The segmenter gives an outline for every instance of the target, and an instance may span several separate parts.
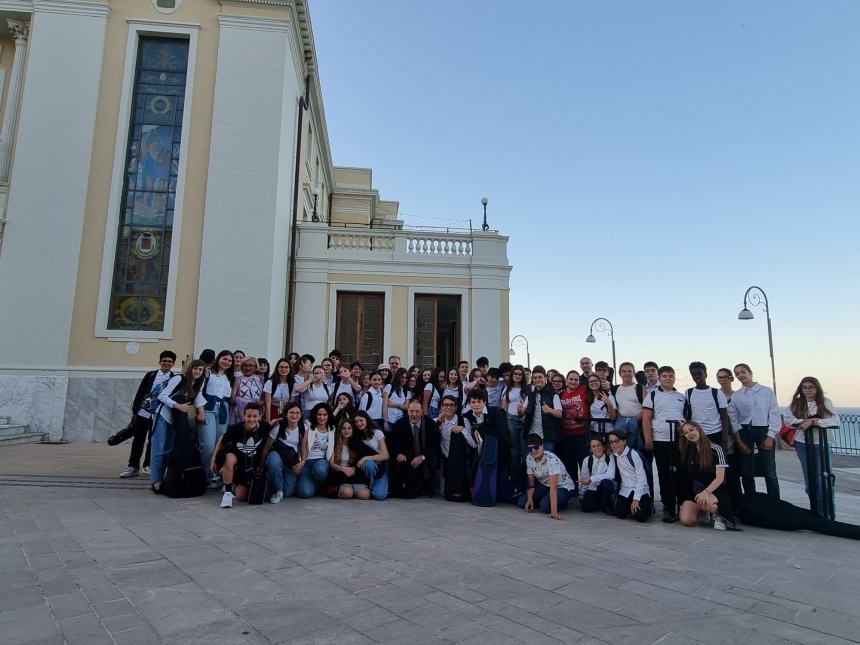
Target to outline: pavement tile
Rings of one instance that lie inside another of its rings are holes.
[[[60,632],[50,610],[42,599],[37,603],[0,612],[0,633],[3,637],[2,641],[3,645],[20,645],[41,639],[55,638]]]
[[[48,604],[56,620],[60,621],[64,619],[81,616],[89,614],[93,614],[93,609],[88,602],[86,598],[79,590],[69,593],[55,595],[47,598]]]
[[[68,645],[113,645],[114,641],[107,632],[101,622],[95,614],[91,614],[58,621],[59,626],[65,640]]]
[[[224,607],[195,582],[189,582],[166,587],[136,591],[129,594],[129,600],[150,624],[163,636],[169,636],[183,631],[234,618],[234,613]]]
[[[330,624],[331,619],[322,611],[299,599],[281,599],[273,601],[263,602],[239,609],[235,612],[246,622],[261,633],[267,638],[276,642],[280,642],[290,637],[297,638],[311,635],[322,626]]]
[[[131,564],[106,567],[111,578],[119,588],[126,592],[172,586],[192,580],[178,568],[164,559]]]

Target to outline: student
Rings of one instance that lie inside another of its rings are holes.
[[[486,378],[489,368],[489,359],[485,356],[480,356],[476,361],[476,366],[482,373]]]
[[[220,508],[232,508],[234,499],[245,502],[255,472],[262,475],[263,467],[262,456],[265,443],[272,428],[263,420],[262,403],[249,403],[243,411],[244,418],[242,422],[231,425],[219,440],[210,466],[213,472],[220,472],[224,485],[224,491],[220,504]]]
[[[205,415],[205,423],[197,427],[197,438],[202,462],[210,488],[219,488],[218,476],[210,470],[210,465],[218,440],[225,432],[229,424],[229,403],[233,387],[234,376],[232,353],[228,350],[222,350],[214,359],[211,365],[209,375],[205,378],[201,393],[207,402],[204,407]]]
[[[565,388],[565,379],[558,373],[554,373],[550,380],[550,384],[552,391],[560,396]]]
[[[675,455],[678,426],[670,424],[669,421],[682,422],[684,418],[685,396],[674,388],[675,374],[673,367],[663,366],[658,369],[660,386],[648,394],[643,401],[643,429],[645,450],[653,453],[657,466],[661,499],[665,521],[674,520],[677,495],[675,490],[676,478],[672,469],[677,460]]]
[[[359,457],[354,447],[354,429],[351,421],[344,419],[338,427],[335,436],[334,445],[329,462],[330,469],[332,473],[332,480],[337,488],[337,496],[341,499],[350,499],[354,497],[363,500],[370,500],[370,491],[367,478],[357,464]]]
[[[497,368],[488,368],[486,375],[486,388],[488,396],[488,405],[491,407],[501,407],[502,396],[506,386],[504,382],[501,378],[501,371]]]
[[[371,498],[380,501],[384,500],[388,494],[388,473],[387,464],[389,460],[389,454],[383,431],[375,427],[367,412],[358,411],[353,421],[354,429],[356,435],[370,451],[358,459],[356,466],[363,471],[367,478],[370,489]],[[402,367],[398,371],[405,371]]]
[[[255,358],[248,357],[242,360],[240,374],[234,378],[231,401],[233,408],[235,422],[240,422],[243,418],[245,406],[250,403],[262,403],[263,381],[257,373],[257,363]]]
[[[615,503],[614,514],[620,519],[625,519],[630,516],[640,522],[646,522],[651,514],[652,506],[650,490],[646,473],[646,466],[639,451],[630,448],[627,444],[626,435],[618,430],[614,430],[608,434],[608,442],[613,452],[613,457],[619,484],[619,490]]]
[[[549,515],[551,519],[560,520],[565,519],[559,513],[566,508],[569,500],[575,489],[575,485],[561,461],[555,454],[545,449],[543,439],[539,435],[532,433],[526,438],[527,446],[526,471],[528,479],[528,485],[526,494],[519,497],[519,505],[527,512],[532,512],[536,504],[542,512]]]
[[[645,386],[647,393],[656,390],[660,384],[658,370],[658,364],[652,361],[648,361],[642,366],[647,380]]]
[[[617,413],[611,395],[603,389],[603,380],[595,374],[591,374],[588,379],[586,396],[589,408],[590,428],[592,436],[598,435],[603,441],[604,437],[613,427],[611,421],[615,419]],[[604,420],[602,423],[597,423],[598,418]]]
[[[383,409],[384,397],[383,384],[384,380],[381,370],[374,373],[370,378],[370,386],[366,392],[362,395],[359,401],[358,409],[368,413],[377,428],[385,429],[385,422]],[[381,363],[379,367],[384,367]]]
[[[435,419],[438,416],[440,403],[445,387],[447,380],[447,375],[443,368],[436,367],[432,371],[430,380],[425,386],[423,392],[423,414]]]
[[[601,381],[601,386],[605,392],[610,390],[614,375],[612,368],[611,369],[606,361],[598,361],[595,365],[594,370]]]
[[[394,425],[390,436],[391,470],[389,478],[390,495],[394,497],[411,498],[421,495],[433,496],[433,483],[432,478],[440,443],[435,421],[422,414],[422,406],[416,401],[411,401],[407,407],[407,414]]]
[[[716,377],[721,390],[728,403],[730,401],[734,393],[731,383],[735,380],[731,370],[727,368],[721,368],[716,372]]]
[[[244,351],[238,349],[233,351],[233,355],[234,377],[238,377],[242,375],[242,363],[245,359],[246,355]]]
[[[265,382],[263,389],[265,420],[270,424],[282,417],[288,403],[292,402],[295,397],[295,378],[290,372],[289,363],[286,358],[281,358],[276,364],[271,378]]]
[[[390,429],[398,420],[404,416],[407,404],[411,398],[407,385],[408,376],[407,371],[403,368],[398,368],[389,384],[385,385],[383,389],[383,418],[385,419],[386,429],[390,431]]]
[[[383,387],[391,382],[392,373],[388,364],[384,364],[380,363],[377,368],[377,373],[379,373],[382,378],[382,382],[381,387]]]
[[[407,377],[406,390],[408,393],[410,400],[416,397],[419,401],[423,401],[423,384],[419,387],[420,374],[414,374],[410,373]]]
[[[474,462],[474,450],[478,447],[469,428],[467,429],[458,409],[456,399],[450,395],[442,398],[440,415],[435,419],[440,441],[440,491],[448,501],[467,501],[469,497],[471,466]]]
[[[306,463],[299,474],[298,485],[298,493],[301,498],[312,498],[325,481],[329,472],[329,463],[334,447],[334,427],[331,412],[327,404],[319,403],[312,409],[308,429],[305,435]]]
[[[338,374],[340,369],[342,361],[342,354],[338,349],[334,349],[330,351],[328,357],[332,363],[333,369],[333,373]]]
[[[737,446],[733,430],[727,436],[724,451],[729,467],[726,474],[728,491],[734,505],[738,502],[742,493],[741,478],[742,466],[740,450]],[[715,373],[721,391],[725,397],[729,406],[734,392],[731,386],[735,376],[729,368],[721,368]]]
[[[614,498],[616,487],[615,479],[616,475],[615,461],[606,450],[602,440],[593,437],[590,441],[591,455],[583,460],[580,469],[579,481],[581,497],[580,503],[582,512],[590,513],[601,509],[608,514],[614,514]]]
[[[330,358],[325,358],[320,362],[320,366],[323,368],[324,374],[324,381],[329,388],[329,389],[333,389],[334,380],[335,374],[334,370],[333,363]]]
[[[296,492],[299,477],[306,463],[307,445],[303,440],[306,430],[306,423],[303,418],[301,406],[297,403],[287,404],[282,422],[272,426],[262,454],[261,461],[265,467],[273,492],[269,500],[273,504],[278,504],[285,497],[292,497]]]
[[[547,385],[545,369],[539,365],[532,370],[533,386],[529,394],[523,421],[527,434],[535,434],[542,438],[542,444],[546,450],[552,452],[555,448],[558,437],[559,421],[562,416],[562,409],[560,399]]]
[[[362,364],[356,361],[351,363],[349,367],[350,373],[352,380],[360,385],[360,381],[363,371]]]
[[[840,419],[830,399],[825,397],[819,379],[809,376],[802,379],[792,398],[785,420],[785,424],[797,428],[794,445],[803,474],[807,494],[810,500],[810,506],[819,515],[826,518],[825,505],[825,492],[821,481],[822,445],[820,440],[819,431],[812,430],[812,445],[807,444],[805,430],[812,428],[823,428],[827,434],[828,442],[832,442],[840,425]],[[823,456],[828,471],[832,473],[830,466],[830,454],[829,449]],[[810,490],[810,479],[814,479],[815,501]],[[809,460],[812,461],[813,470],[809,471]],[[832,498],[828,501],[832,506]]]
[[[740,363],[734,367],[735,376],[743,387],[735,392],[729,405],[729,414],[737,447],[741,453],[743,489],[745,493],[756,493],[755,481],[756,455],[753,450],[758,449],[758,457],[764,470],[767,494],[779,500],[780,493],[775,461],[775,440],[781,428],[782,422],[775,395],[771,389],[754,381],[752,372],[747,364]]]
[[[621,384],[613,385],[611,389],[611,396],[617,411],[617,415],[614,421],[614,427],[624,432],[628,439],[628,445],[632,448],[641,449],[644,445],[641,426],[642,405],[646,392],[646,388],[635,382],[635,366],[630,362],[622,362],[618,369],[621,379]]]
[[[157,396],[160,404],[153,431],[150,483],[153,492],[160,493],[161,487],[167,464],[167,458],[173,447],[176,432],[189,432],[187,421],[189,411],[197,410],[196,415],[197,422],[202,424],[205,420],[204,408],[207,400],[200,394],[206,365],[201,360],[192,360],[182,375],[176,375],[169,380]]]
[[[725,449],[727,440],[731,433],[731,425],[727,414],[728,403],[724,395],[719,389],[710,387],[707,383],[707,369],[704,363],[695,361],[689,364],[689,372],[696,386],[687,390],[685,396],[686,401],[685,418],[696,423],[703,428],[710,442],[716,444]]]
[[[354,400],[361,390],[358,380],[360,373],[354,379],[352,373],[348,367],[341,365],[337,371],[337,376],[335,377],[331,386],[332,392],[332,401],[336,406],[336,400],[341,393],[349,394],[350,398]]]
[[[295,385],[295,392],[300,393],[305,420],[308,420],[314,407],[319,403],[328,403],[331,390],[325,380],[325,371],[321,365],[317,365],[312,368],[311,378]]]
[[[511,465],[508,459],[510,451],[507,441],[507,430],[502,413],[498,408],[489,408],[487,404],[488,400],[486,390],[482,388],[474,388],[469,395],[469,409],[461,416],[467,435],[471,435],[479,448],[483,437],[492,436],[497,438],[499,451],[496,462],[506,469]]]
[[[292,352],[288,354],[288,361],[290,365],[292,375],[297,375],[300,371],[300,356],[297,352]]]
[[[457,370],[453,369],[448,370],[446,383],[442,395],[445,396],[447,395],[455,397],[461,410],[467,405],[467,401],[464,398],[464,388],[460,373]]]
[[[522,419],[524,416],[528,399],[529,387],[525,380],[525,371],[522,365],[517,365],[512,368],[510,383],[503,394],[501,402],[501,408],[507,415],[508,436],[511,448],[511,472],[521,472],[525,464],[525,454],[524,450],[525,442]]]
[[[257,373],[260,377],[261,380],[264,384],[270,377],[270,364],[266,358],[257,358]]]
[[[467,382],[470,369],[470,365],[469,361],[461,360],[458,364],[457,370],[459,373],[461,382]]]
[[[582,357],[580,360],[580,367],[581,371],[580,376],[580,385],[587,385],[588,381],[588,377],[593,373],[593,364],[592,360],[588,357]]]
[[[342,419],[346,418],[351,420],[355,417],[356,411],[353,398],[349,393],[342,392],[335,397],[334,403],[334,407],[331,413],[333,417],[332,426],[337,427]],[[311,413],[311,419],[313,419],[313,410]]]
[[[681,501],[680,514],[680,523],[685,526],[694,526],[703,512],[713,515],[713,528],[719,530],[734,529],[734,518],[728,493],[725,483],[725,474],[728,467],[722,448],[709,440],[701,425],[693,421],[682,423],[679,444],[680,464],[679,497]]]
[[[580,384],[579,375],[574,369],[566,374],[566,388],[559,396],[562,407],[562,415],[559,442],[559,454],[566,469],[576,482],[580,462],[588,456],[588,429],[586,425],[589,416],[587,398],[587,386]]]
[[[159,369],[150,371],[146,373],[140,383],[132,403],[133,424],[134,434],[127,468],[119,474],[119,478],[129,478],[138,476],[145,443],[153,428],[152,418],[159,406],[158,395],[166,384],[174,375],[172,368],[176,359],[175,353],[166,349],[159,354]]]

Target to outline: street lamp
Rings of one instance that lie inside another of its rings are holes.
[[[511,340],[509,354],[514,356],[516,353],[514,349],[515,344],[520,347],[525,347],[527,358],[527,368],[531,370],[530,363],[530,358],[528,340],[522,335],[515,335]]]
[[[616,374],[616,354],[614,336],[614,331],[611,323],[607,318],[598,317],[591,323],[590,332],[586,339],[586,343],[596,343],[596,339],[594,335],[595,328],[600,332],[606,332],[607,330],[611,338],[612,348],[613,374]]]
[[[483,221],[482,228],[485,232],[489,230],[489,226],[487,220],[487,208],[488,200],[485,195],[481,200],[483,208]]]
[[[743,308],[738,315],[738,320],[750,320],[754,319],[754,315],[747,306],[748,303],[753,306],[761,306],[766,314],[768,336],[769,348],[772,371],[772,383],[775,396],[776,394],[776,388],[775,369],[772,334],[772,328],[768,298],[764,290],[757,286],[750,286],[744,294]]]

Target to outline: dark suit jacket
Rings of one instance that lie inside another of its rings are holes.
[[[398,454],[403,454],[410,460],[417,456],[414,449],[412,435],[412,426],[406,414],[396,422],[391,432],[389,451],[392,459],[395,459]],[[440,451],[440,439],[436,422],[426,415],[422,419],[424,430],[424,444],[422,452],[429,466],[434,464]]]

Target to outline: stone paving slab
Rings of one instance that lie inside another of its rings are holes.
[[[860,643],[860,623],[856,611],[860,577],[857,542],[802,532],[782,533],[747,527],[742,534],[651,522],[643,525],[568,509],[564,523],[507,506],[485,509],[433,499],[375,502],[289,499],[277,506],[218,508],[218,495],[180,501],[152,495],[138,481],[111,483],[104,472],[75,474],[80,467],[63,468],[81,449],[50,445],[55,462],[37,465],[48,470],[15,473],[27,480],[3,480],[10,458],[0,453],[0,644],[17,645],[40,643],[187,644],[338,643],[632,643]],[[791,473],[793,454],[779,455],[784,497],[798,504],[805,501],[802,485]],[[860,497],[841,491],[836,506],[842,519],[860,523]]]

